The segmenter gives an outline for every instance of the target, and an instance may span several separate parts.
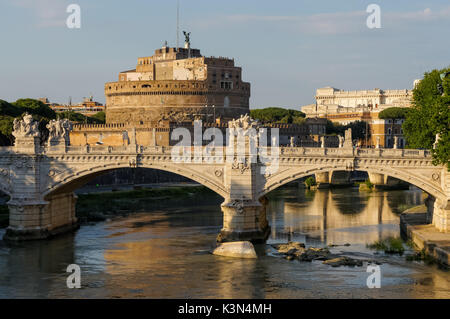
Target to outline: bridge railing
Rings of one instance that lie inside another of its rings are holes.
[[[391,149],[381,148],[377,149],[365,148],[356,148],[352,149],[342,148],[323,148],[311,147],[313,148],[305,147],[281,147],[280,155],[314,155],[318,156],[322,155],[325,156],[329,155],[336,156],[358,156],[381,157],[386,157],[419,158],[431,158],[431,152],[427,150],[405,149]]]
[[[262,154],[286,156],[320,156],[369,157],[420,158],[431,158],[431,152],[427,150],[403,149],[386,149],[382,148],[378,149],[362,148],[329,148],[307,147],[280,147],[278,152],[272,152],[272,147],[265,147],[258,149]],[[94,145],[87,145],[83,146],[69,146],[60,151],[67,154],[87,154],[91,153],[104,154],[127,154],[131,153],[144,154],[171,154],[173,147],[169,146],[142,146],[138,145],[118,146]],[[188,146],[183,148],[181,153],[186,154],[190,152],[193,158],[195,154],[195,150],[194,146]],[[58,153],[58,149],[53,149],[46,147],[42,147],[42,154]],[[14,147],[0,147],[0,152],[14,152]],[[227,154],[227,147],[222,147],[221,151],[224,156]],[[202,146],[202,154],[204,154],[208,146]],[[211,154],[211,150],[207,153]]]

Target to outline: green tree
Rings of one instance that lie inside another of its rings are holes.
[[[105,123],[106,121],[106,116],[105,112],[101,111],[102,112],[99,112],[91,116],[91,118],[98,120],[101,123]]]
[[[435,164],[447,164],[448,169],[450,169],[449,165],[450,151],[450,135],[449,131],[450,121],[449,117],[450,99],[450,75],[442,80],[440,75],[445,72],[449,72],[450,68],[446,68],[441,70],[435,70],[425,73],[423,79],[416,87],[413,92],[413,104],[408,113],[403,128],[406,139],[408,148],[421,148],[432,149],[433,158]],[[436,149],[432,148],[437,134],[440,136]],[[440,85],[443,91],[438,90]]]
[[[299,122],[298,118],[303,118],[306,116],[303,112],[295,110],[275,107],[269,107],[271,108],[258,109],[254,109],[250,111],[250,116],[253,118],[265,123],[285,123],[290,124],[295,121]]]
[[[388,108],[380,112],[378,116],[381,119],[405,119],[409,110],[408,108],[392,107],[390,108]]]
[[[369,138],[370,133],[367,127],[367,123],[364,121],[354,121],[345,126],[347,128],[345,129],[351,128],[352,130],[352,139],[355,140],[364,140],[366,137],[366,130],[367,132],[367,138]]]
[[[38,100],[31,99],[27,98],[28,99],[20,99],[13,103],[11,103],[22,111],[21,114],[27,112],[33,115],[37,115],[40,118],[44,118],[48,120],[51,119],[56,119],[56,113],[47,105]]]
[[[58,113],[58,117],[62,119],[67,119],[73,122],[79,123],[96,124],[100,124],[105,123],[100,119],[86,116],[80,113],[79,113],[72,111],[64,111],[66,112],[62,112]],[[94,116],[98,114],[98,113],[94,115]],[[102,115],[98,116],[101,117],[101,116]],[[101,113],[103,112],[98,112]]]
[[[0,115],[0,145],[3,146],[9,146],[13,144],[14,139],[12,135],[13,123],[14,118],[10,116],[6,115]]]
[[[4,100],[0,100],[0,115],[5,116],[9,116],[16,117],[21,115],[22,111],[21,109]]]
[[[327,120],[326,129],[326,133],[330,135],[344,135],[346,130],[350,128],[352,129],[352,139],[355,140],[361,140],[366,138],[366,129],[367,125],[366,122],[362,121],[355,121],[350,123],[346,125],[342,125],[338,123],[335,123],[329,120]],[[368,136],[369,138],[370,132],[367,132],[368,134],[367,138]]]
[[[307,178],[304,183],[305,185],[308,189],[312,187],[313,186],[317,186],[316,181],[314,177],[311,176]]]

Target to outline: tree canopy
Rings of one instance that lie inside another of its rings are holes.
[[[332,134],[341,135],[343,136],[348,128],[352,128],[352,139],[354,140],[358,140],[365,139],[366,137],[366,126],[367,126],[366,122],[362,121],[355,121],[350,123],[346,125],[342,125],[338,123],[333,123],[332,121],[328,120],[327,119],[326,132],[328,134]],[[370,132],[367,133],[370,134]]]
[[[105,123],[106,121],[106,115],[104,111],[101,111],[91,116],[91,118],[96,120],[100,122],[98,123]]]
[[[67,119],[73,122],[81,123],[94,124],[101,124],[105,122],[98,118],[94,118],[94,116],[100,113],[104,113],[105,112],[100,112],[91,117],[83,115],[83,114],[72,111],[64,111],[66,112],[62,112],[58,113],[58,117],[62,119],[66,118]]]
[[[405,119],[409,110],[408,108],[394,107],[390,107],[392,108],[388,108],[380,112],[378,116],[381,119]]]
[[[253,118],[265,123],[280,123],[295,124],[299,124],[303,123],[305,116],[303,112],[295,110],[275,107],[269,107],[271,108],[258,109],[254,109],[250,111],[250,116]]]
[[[37,115],[42,118],[50,119],[54,119],[56,118],[56,114],[49,106],[38,100],[31,99],[27,98],[28,99],[20,99],[13,103],[11,104],[13,105],[21,110],[21,112],[19,115],[23,113],[27,112],[33,115]]]
[[[442,80],[440,75],[445,72],[449,72],[450,68],[446,68],[441,70],[434,70],[424,74],[424,78],[421,81],[415,88],[413,92],[413,104],[409,111],[404,124],[403,129],[406,139],[408,148],[422,148],[433,149],[433,157],[435,164],[446,164],[449,169],[450,147],[450,135],[449,131],[450,121],[449,117],[450,99],[450,75]],[[433,147],[437,133],[440,138],[435,150]]]
[[[104,112],[100,112],[94,115],[94,117],[87,117],[81,114],[70,111],[71,112],[56,113],[47,105],[38,100],[26,98],[27,99],[20,99],[12,103],[0,99],[0,145],[12,145],[14,141],[14,137],[12,136],[13,124],[14,119],[22,115],[27,112],[32,115],[35,120],[39,122],[39,128],[41,132],[41,141],[44,141],[48,135],[48,131],[46,127],[49,121],[58,117],[61,118],[66,118],[74,122],[87,123],[104,123]]]

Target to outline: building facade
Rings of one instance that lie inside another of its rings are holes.
[[[379,89],[355,91],[345,91],[330,87],[326,87],[317,90],[315,95],[316,103],[302,107],[302,112],[305,112],[307,118],[325,118],[335,123],[346,125],[352,122],[359,121],[363,121],[367,123],[366,139],[360,141],[360,145],[371,147],[378,145],[381,147],[394,147],[394,141],[397,140],[397,146],[403,148],[405,144],[402,127],[404,120],[384,119],[379,119],[379,113],[385,109],[393,107],[410,107],[412,100],[413,90],[383,90]]]
[[[142,146],[175,146],[179,141],[170,138],[174,129],[181,127],[189,130],[193,139],[194,136],[194,127],[193,122],[183,122],[179,123],[167,120],[161,120],[157,122],[137,123],[117,123],[95,124],[75,124],[70,134],[70,144],[76,146],[94,145],[117,146],[127,146],[135,143]],[[311,147],[316,147],[321,146],[321,142],[320,137],[326,134],[326,120],[311,118],[300,124],[282,124],[276,123],[263,125],[269,129],[267,140],[268,146],[271,142],[270,135],[270,128],[278,129],[279,139],[280,146],[288,146],[292,144],[296,146]],[[227,145],[226,141],[228,122],[216,122],[218,123],[206,122],[202,122],[202,134],[208,129],[213,127],[221,130],[223,137],[223,145]],[[327,137],[326,144],[327,147],[337,147],[338,143],[338,139],[334,137]],[[203,140],[204,145],[210,144],[211,140]]]
[[[71,111],[72,112],[80,113],[86,116],[91,116],[99,112],[105,112],[105,106],[98,102],[94,101],[92,95],[88,98],[84,98],[83,102],[75,105],[67,105],[55,103],[50,103],[47,98],[40,98],[39,100],[50,107],[54,111],[58,113]]]

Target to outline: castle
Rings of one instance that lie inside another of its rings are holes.
[[[136,69],[120,72],[118,82],[110,82],[105,84],[106,108],[106,120],[107,124],[116,123],[140,124],[165,120],[183,122],[199,119],[206,121],[213,121],[217,118],[228,120],[236,118],[249,112],[250,84],[242,81],[242,68],[234,65],[234,59],[219,57],[205,57],[201,55],[200,50],[190,48],[189,36],[187,36],[184,48],[169,48],[166,43],[161,49],[157,49],[153,56],[138,58]]]
[[[118,146],[136,143],[143,146],[170,146],[177,142],[171,140],[170,136],[173,129],[181,126],[193,130],[193,120],[202,120],[203,130],[212,127],[217,127],[224,131],[228,126],[228,121],[238,118],[242,115],[249,114],[250,83],[242,81],[242,68],[236,66],[233,59],[221,57],[203,57],[199,50],[190,48],[189,33],[185,33],[186,39],[184,48],[172,48],[165,45],[151,56],[138,58],[136,69],[120,72],[117,82],[105,83],[106,108],[106,124],[75,124],[70,135],[71,145],[99,145]],[[315,146],[319,144],[319,135],[325,135],[326,119],[309,119],[302,125],[274,124],[271,127],[280,129],[280,144],[285,145],[293,143],[305,146]]]

